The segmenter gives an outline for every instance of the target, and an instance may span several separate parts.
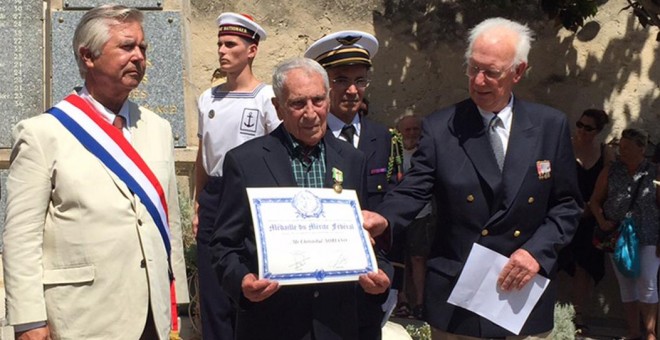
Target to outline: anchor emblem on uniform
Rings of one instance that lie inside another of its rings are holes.
[[[252,117],[252,112],[249,112],[247,116],[247,122],[246,122],[243,124],[247,127],[253,127],[255,124],[251,122],[253,115]]]

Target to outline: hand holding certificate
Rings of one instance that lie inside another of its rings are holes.
[[[330,189],[296,188],[251,188],[247,189],[252,215],[259,262],[259,278],[278,281],[280,285],[350,281],[356,281],[360,275],[378,271],[377,265],[368,234],[362,227],[362,214],[355,191],[345,189],[340,194]]]

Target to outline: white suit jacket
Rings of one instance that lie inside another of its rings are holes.
[[[48,113],[21,121],[14,129],[14,143],[7,182],[8,191],[3,256],[8,320],[10,324],[21,324],[46,320],[55,339],[138,339],[145,326],[149,305],[161,340],[168,339],[171,321],[167,254],[156,226],[145,207],[123,182],[82,145],[57,119]],[[171,124],[153,113],[130,102],[131,143],[158,179],[165,192],[168,205],[172,251],[172,263],[176,279],[178,302],[187,302],[188,298],[174,163]]]

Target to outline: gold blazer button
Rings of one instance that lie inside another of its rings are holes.
[[[528,199],[528,203],[530,204],[534,203],[535,200],[533,196],[532,198],[531,195]]]
[[[467,199],[467,202],[471,202],[470,203],[474,201],[475,199],[473,195],[471,194],[469,194],[466,199]]]
[[[513,235],[515,236],[513,237],[518,237],[522,234],[521,233],[519,230],[515,230]]]
[[[378,191],[382,191],[382,185],[378,184],[380,185],[377,185],[377,189]]]
[[[481,231],[481,235],[483,236],[487,236],[489,233],[490,232],[486,229],[485,229]]]

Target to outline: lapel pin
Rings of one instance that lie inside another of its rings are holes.
[[[536,165],[538,177],[541,180],[549,179],[551,176],[551,164],[549,160],[540,160],[536,162]]]

